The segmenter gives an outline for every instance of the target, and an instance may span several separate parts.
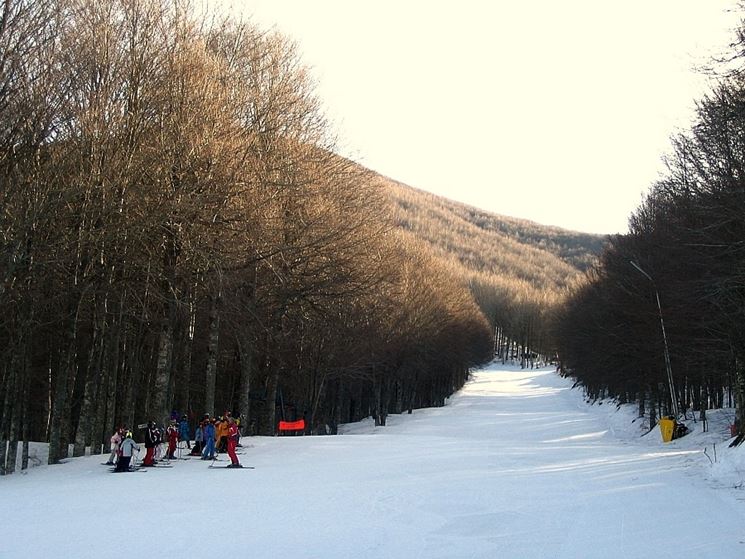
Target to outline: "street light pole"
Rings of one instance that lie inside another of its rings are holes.
[[[658,313],[662,334],[664,349],[664,355],[672,408],[676,420],[679,415],[679,410],[675,391],[667,340],[661,307],[659,294],[655,283],[652,277],[646,272],[634,261],[630,261],[630,264],[648,279],[652,283],[656,298]]]

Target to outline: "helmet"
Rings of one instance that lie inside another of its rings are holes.
[[[133,435],[131,431],[127,431],[125,435],[125,438],[131,438]]]

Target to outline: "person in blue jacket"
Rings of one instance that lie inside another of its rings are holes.
[[[190,439],[190,432],[188,420],[186,415],[183,415],[179,424],[179,440],[186,441],[187,448],[191,450]]]
[[[215,438],[216,432],[214,423],[214,419],[211,420],[206,421],[203,430],[203,434],[205,447],[202,456],[203,460],[215,460]]]

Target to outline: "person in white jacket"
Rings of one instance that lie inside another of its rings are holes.
[[[115,471],[116,472],[125,472],[129,471],[129,467],[134,451],[140,451],[140,446],[136,444],[132,437],[132,433],[128,431],[125,436],[120,445],[120,454]]]
[[[112,436],[110,440],[111,444],[111,453],[106,465],[114,465],[119,454],[119,448],[121,443],[123,439],[125,432],[124,428],[120,427]]]

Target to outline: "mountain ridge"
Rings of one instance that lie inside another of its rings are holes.
[[[494,275],[526,283],[538,291],[561,292],[592,266],[602,249],[606,236],[569,230],[556,226],[543,225],[534,221],[498,214],[413,187],[395,179],[376,173],[377,179],[386,192],[392,204],[392,217],[396,227],[426,243],[442,258],[458,265],[465,275]]]

